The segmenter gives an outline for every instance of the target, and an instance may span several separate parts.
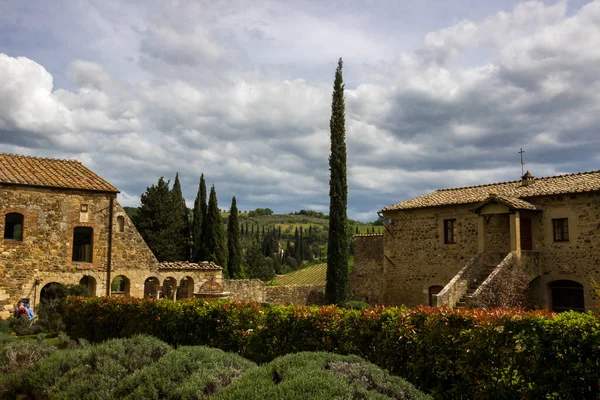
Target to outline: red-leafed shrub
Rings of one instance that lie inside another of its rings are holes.
[[[96,341],[129,336],[141,333],[155,336],[173,345],[208,345],[235,352],[256,362],[266,362],[282,355],[304,351],[324,351],[342,354],[356,354],[410,381],[439,398],[596,398],[600,392],[600,321],[591,314],[567,313],[558,315],[545,311],[456,309],[421,307],[412,309],[379,307],[362,310],[340,309],[336,307],[266,306],[255,303],[216,301],[184,301],[178,302],[131,299],[71,298],[67,303],[64,319],[69,336]]]

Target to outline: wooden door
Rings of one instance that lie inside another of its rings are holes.
[[[532,250],[532,233],[531,218],[520,218],[520,232],[521,246],[521,250]]]

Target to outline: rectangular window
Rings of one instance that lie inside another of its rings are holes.
[[[569,241],[568,218],[561,218],[559,219],[552,219],[553,227],[553,238],[555,242]]]
[[[455,244],[456,242],[456,219],[445,219],[444,222],[444,243],[447,244]]]

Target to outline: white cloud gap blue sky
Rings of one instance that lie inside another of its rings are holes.
[[[57,2],[0,0],[0,152],[78,159],[122,190],[119,200],[126,205],[139,205],[139,195],[162,175],[169,180],[179,171],[188,205],[192,206],[201,172],[216,186],[221,208],[228,208],[234,194],[242,211],[267,206],[280,213],[309,208],[328,211],[329,116],[333,75],[338,57],[343,57],[346,99],[350,217],[374,221],[377,209],[435,189],[518,179],[520,174],[518,148],[524,148],[528,168],[536,177],[600,169],[600,1],[519,2],[515,1],[306,1],[302,2],[196,1],[61,1]]]

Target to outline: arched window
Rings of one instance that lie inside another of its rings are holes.
[[[7,213],[5,219],[4,240],[22,241],[23,237],[23,224],[24,218],[22,214],[18,213]]]
[[[582,285],[574,281],[568,280],[558,280],[550,283],[549,286],[551,291],[552,305],[552,310],[556,312],[560,312],[572,310],[577,311],[585,311],[584,300],[584,290]]]
[[[130,286],[130,282],[128,278],[122,275],[119,275],[114,278],[111,284],[111,294],[118,296],[129,296]]]
[[[93,254],[93,229],[90,227],[77,227],[74,229],[73,240],[73,246],[72,261],[77,262],[92,262]]]
[[[122,216],[118,216],[117,219],[117,224],[118,232],[122,233],[125,229],[125,218]]]
[[[434,300],[433,296],[438,294],[442,291],[443,287],[444,286],[430,286],[428,290],[429,302],[429,306],[435,306],[434,302],[432,301]]]

